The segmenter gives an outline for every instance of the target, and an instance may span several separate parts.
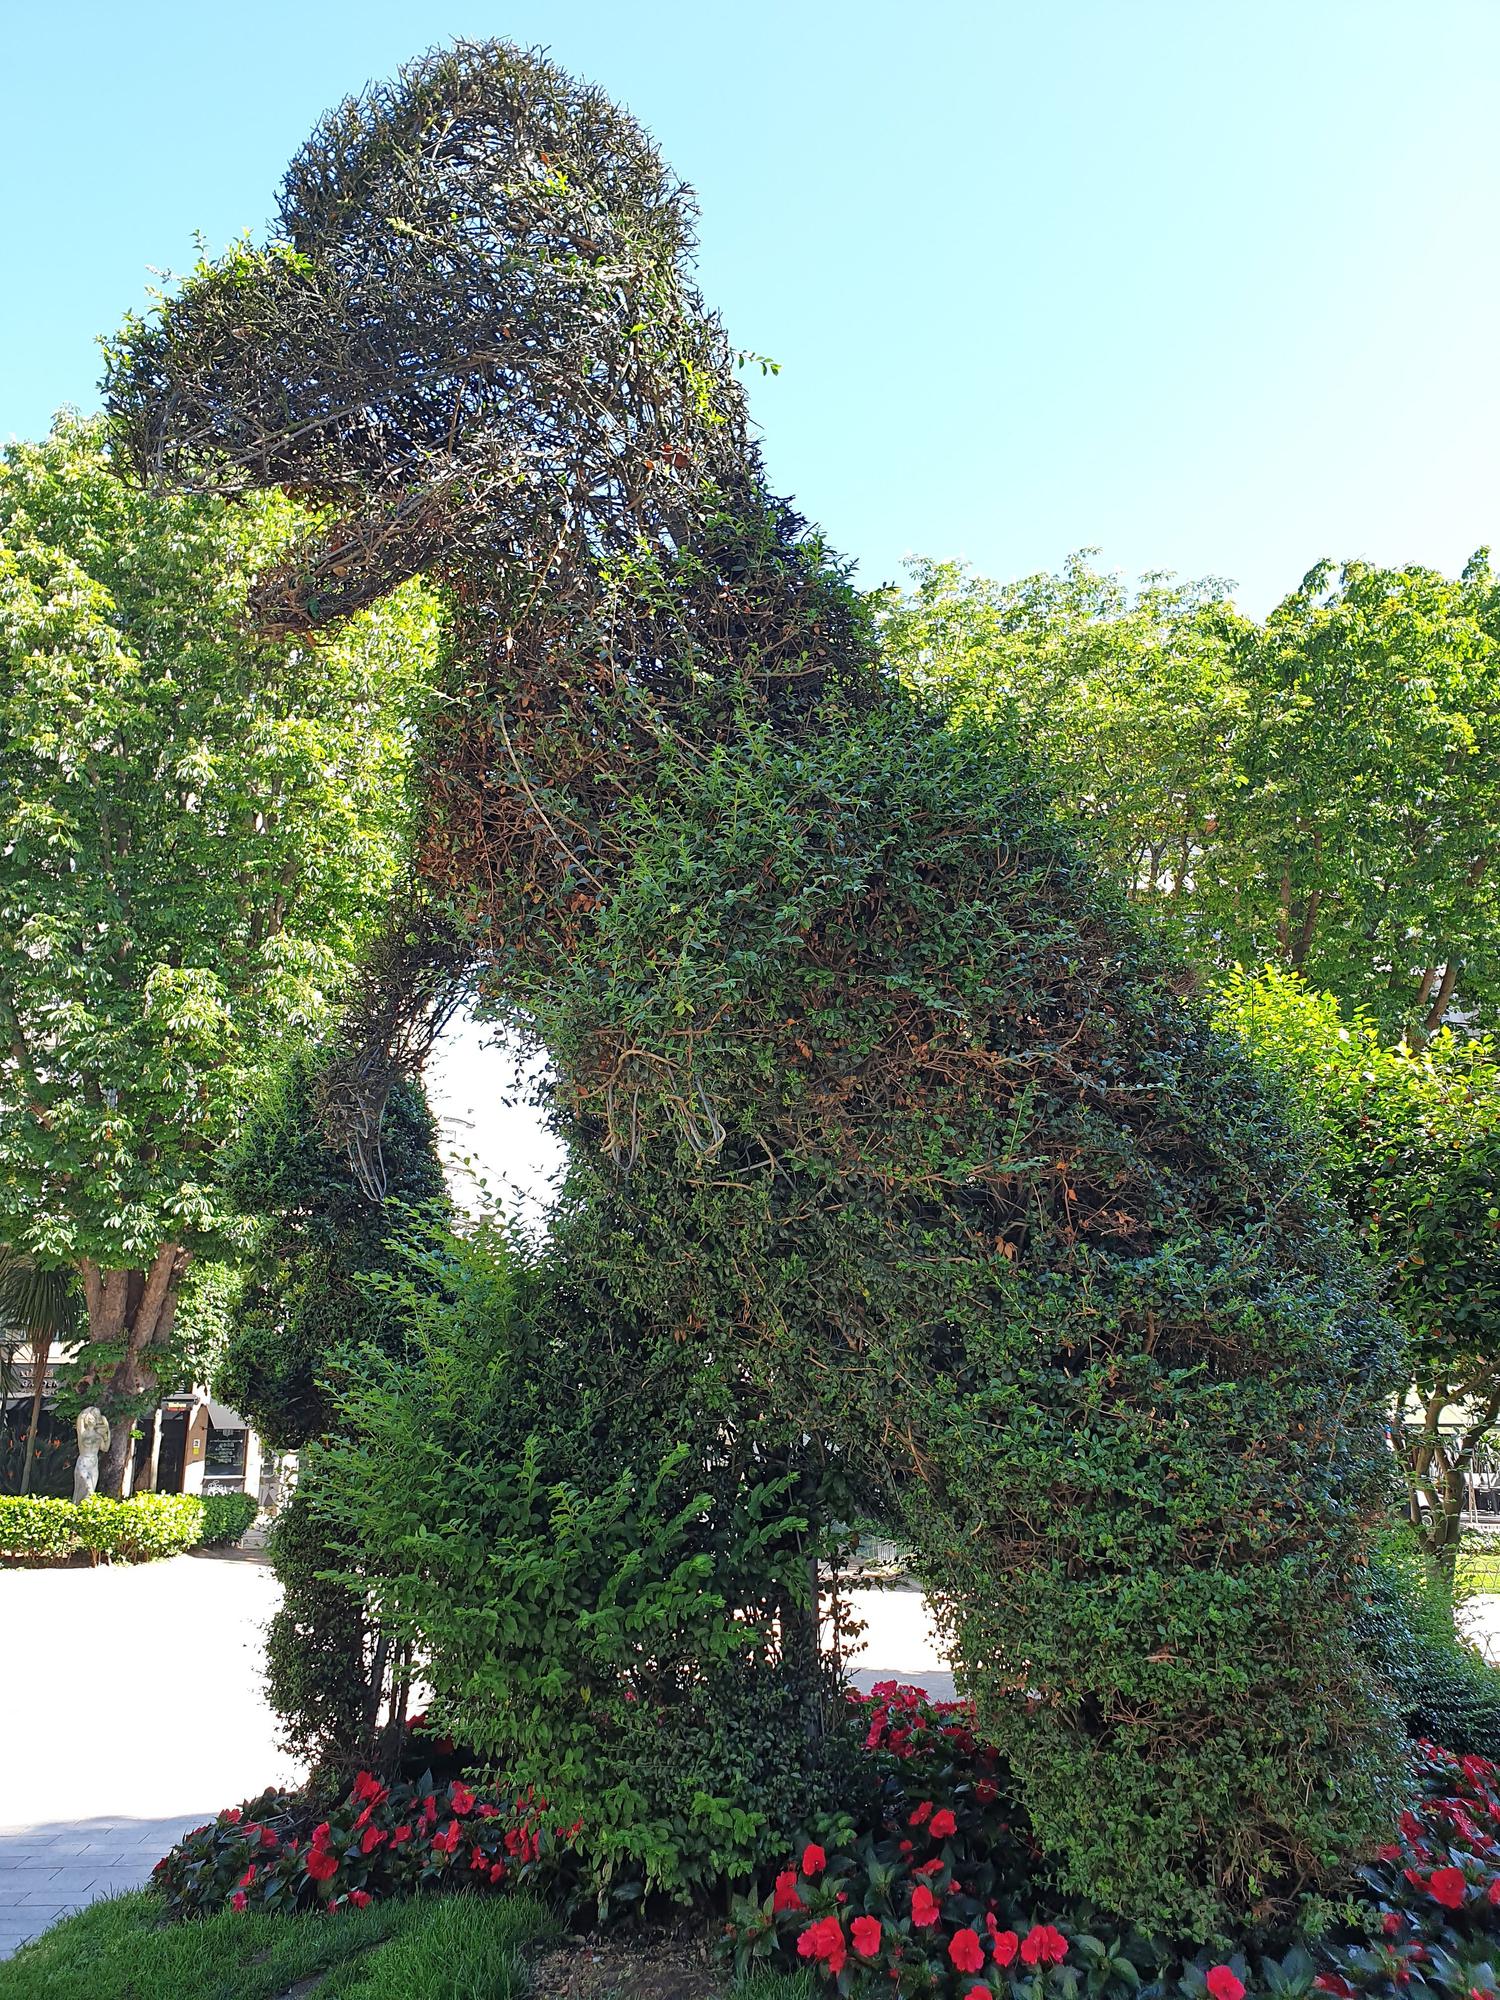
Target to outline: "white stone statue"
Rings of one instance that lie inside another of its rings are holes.
[[[75,1468],[73,1500],[80,1503],[96,1491],[99,1471],[99,1454],[109,1449],[111,1433],[110,1425],[97,1406],[89,1406],[81,1411],[77,1419],[76,1430],[78,1450]]]

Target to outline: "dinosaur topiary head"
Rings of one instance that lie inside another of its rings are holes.
[[[133,323],[110,369],[110,401],[127,456],[144,477],[231,493],[277,484],[335,507],[336,524],[262,585],[256,606],[267,623],[296,629],[358,609],[421,568],[454,573],[482,558],[486,576],[546,574],[573,552],[599,553],[677,540],[692,497],[708,483],[731,485],[754,460],[724,338],[690,281],[693,204],[640,127],[601,93],[507,43],[463,43],[433,53],[329,114],[291,165],[283,186],[276,240],[200,265],[147,323]]]

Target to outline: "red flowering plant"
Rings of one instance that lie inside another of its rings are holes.
[[[1002,1760],[976,1738],[966,1705],[927,1702],[921,1691],[886,1682],[851,1705],[851,1724],[883,1767],[877,1817],[847,1839],[818,1838],[777,1871],[770,1896],[736,1903],[726,1942],[738,1968],[810,1966],[841,1996],[891,1995],[900,2000],[1076,2000],[1252,1999],[1407,2000],[1492,2000],[1500,1964],[1500,1767],[1421,1745],[1416,1756],[1417,1795],[1390,1845],[1350,1878],[1348,1899],[1336,1912],[1324,1907],[1280,1956],[1188,1947],[1159,1940],[1058,1893],[1010,1796]]]
[[[577,1892],[576,1826],[554,1826],[545,1798],[475,1789],[461,1779],[437,1783],[430,1774],[389,1785],[362,1771],[345,1798],[322,1814],[303,1794],[266,1793],[187,1835],[153,1870],[152,1882],[176,1917],[232,1908],[288,1911],[362,1905],[379,1897],[461,1888],[492,1891],[526,1884],[566,1904]]]
[[[1138,1966],[1121,1940],[1107,1945],[1093,1936],[1076,1952],[1059,1929],[1021,1914],[1044,1878],[1042,1863],[997,1752],[977,1740],[968,1704],[931,1702],[921,1690],[889,1681],[851,1700],[849,1722],[880,1767],[879,1801],[871,1822],[846,1840],[818,1839],[778,1873],[765,1900],[743,1899],[735,1906],[728,1940],[740,1973],[776,1960],[812,1964],[844,1994],[991,1996],[1011,1978],[1031,1992],[1055,1976],[1059,1991],[1075,1991],[1084,1972],[1095,1991],[1097,1973],[1121,1967],[1121,1986],[1139,1986],[1151,1959],[1137,1944]]]

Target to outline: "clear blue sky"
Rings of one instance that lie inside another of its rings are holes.
[[[1072,547],[1099,543],[1112,566],[1232,575],[1248,608],[1262,610],[1324,553],[1457,566],[1477,543],[1499,539],[1500,7],[1496,0],[769,0],[738,6],[680,0],[267,1],[5,2],[0,436],[37,434],[58,404],[95,402],[95,335],[142,299],[150,269],[186,265],[195,228],[217,245],[266,222],[284,163],[324,107],[437,40],[461,33],[538,43],[633,107],[702,198],[703,284],[739,344],[777,356],[785,372],[753,390],[773,476],[878,583],[911,551],[962,555],[998,576],[1057,564]]]

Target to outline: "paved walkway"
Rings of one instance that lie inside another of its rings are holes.
[[[207,1553],[143,1565],[89,1569],[0,1570],[0,1624],[15,1671],[8,1681],[8,1727],[0,1749],[0,1957],[83,1903],[144,1885],[153,1864],[183,1832],[271,1783],[296,1783],[298,1770],[275,1745],[275,1727],[261,1690],[262,1632],[278,1601],[277,1584],[263,1561]],[[889,1677],[924,1685],[935,1698],[951,1698],[953,1687],[919,1592],[907,1589],[854,1591],[854,1609],[868,1627],[851,1676],[862,1688]]]
[[[923,1687],[934,1700],[953,1700],[955,1693],[954,1680],[921,1592],[912,1587],[855,1589],[849,1593],[854,1614],[866,1624],[860,1648],[852,1657],[849,1679],[866,1692],[879,1680],[894,1679]]]
[[[0,1570],[0,1628],[7,1636],[7,1727],[0,1748],[0,1956],[85,1902],[141,1886],[155,1862],[184,1831],[270,1783],[296,1781],[297,1769],[275,1746],[275,1726],[260,1689],[261,1633],[279,1598],[266,1564],[226,1554],[183,1556],[148,1565],[78,1569]]]

